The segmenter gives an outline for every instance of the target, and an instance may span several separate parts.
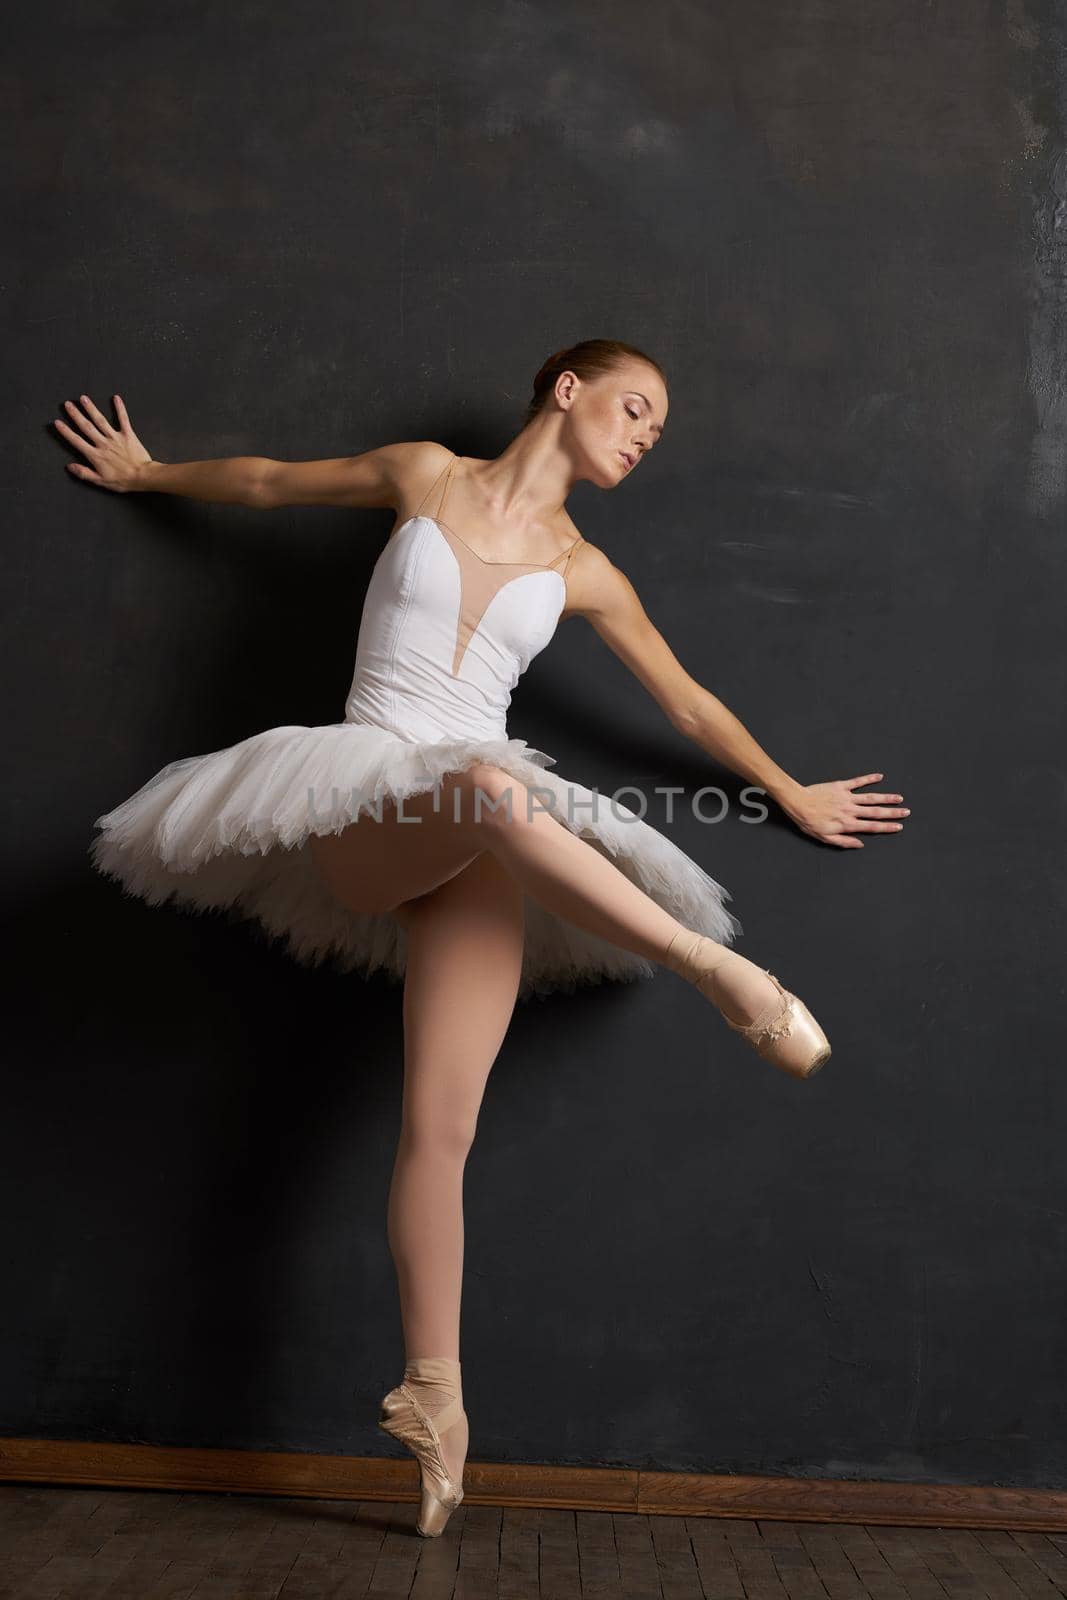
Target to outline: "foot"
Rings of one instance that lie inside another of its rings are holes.
[[[461,1372],[459,1361],[437,1357],[408,1359],[402,1382],[383,1401],[381,1426],[408,1447],[420,1462],[422,1481],[422,1502],[417,1526],[420,1533],[436,1535],[442,1532],[450,1513],[463,1497],[463,1478],[469,1434],[467,1417],[462,1405]]]
[[[682,928],[670,941],[663,963],[686,979],[715,1004],[724,1018],[764,1060],[795,1078],[810,1078],[832,1054],[826,1034],[803,1002],[779,983],[775,976],[715,941]]]
[[[461,1486],[469,1442],[469,1425],[465,1410],[459,1418],[443,1431],[439,1431],[441,1443],[442,1456],[451,1479]],[[431,1418],[435,1418],[435,1412],[427,1406],[426,1408]]]

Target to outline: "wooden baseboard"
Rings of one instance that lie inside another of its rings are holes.
[[[930,1526],[1062,1532],[1067,1529],[1067,1491],[972,1485],[721,1475],[468,1461],[463,1482],[468,1505],[544,1507],[651,1514],[904,1526]],[[351,1500],[418,1501],[418,1468],[414,1459],[372,1458],[4,1437],[0,1441],[0,1481],[289,1496]]]

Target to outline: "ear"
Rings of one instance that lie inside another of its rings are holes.
[[[574,372],[566,369],[557,379],[554,392],[557,399],[564,409],[569,409],[573,402],[580,381]]]

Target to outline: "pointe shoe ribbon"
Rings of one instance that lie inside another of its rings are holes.
[[[823,1030],[803,1001],[784,987],[773,973],[766,969],[760,969],[778,990],[778,997],[746,1024],[728,1017],[713,992],[718,969],[726,959],[739,953],[727,950],[715,966],[703,965],[700,958],[707,940],[701,935],[683,929],[673,937],[666,953],[665,965],[692,984],[715,1005],[730,1028],[739,1033],[763,1059],[794,1077],[808,1078],[822,1066],[831,1054],[829,1042]]]
[[[421,1535],[431,1537],[440,1536],[451,1513],[463,1501],[464,1489],[452,1479],[444,1460],[440,1436],[464,1415],[461,1393],[457,1393],[431,1418],[410,1383],[403,1382],[385,1396],[381,1403],[379,1426],[410,1449],[419,1462],[422,1498],[416,1528]],[[420,1358],[407,1364],[405,1376],[429,1378],[441,1386],[458,1384],[458,1363],[439,1358]]]

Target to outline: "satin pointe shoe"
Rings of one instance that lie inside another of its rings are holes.
[[[407,1361],[402,1382],[382,1399],[379,1427],[405,1445],[419,1461],[421,1480],[421,1505],[415,1528],[422,1537],[440,1537],[453,1510],[463,1501],[464,1490],[450,1475],[442,1451],[441,1435],[465,1415],[462,1403],[460,1363],[451,1359],[425,1357]],[[430,1397],[447,1400],[442,1408],[429,1407]]]
[[[720,977],[727,962],[748,959],[726,949],[718,959],[712,959],[714,942],[689,930],[682,930],[671,940],[664,964],[691,983],[715,1005],[726,1022],[766,1061],[795,1078],[808,1079],[830,1058],[831,1050],[827,1036],[805,1004],[766,969],[760,969],[779,993],[748,1023],[730,1018],[714,991],[721,987]]]

